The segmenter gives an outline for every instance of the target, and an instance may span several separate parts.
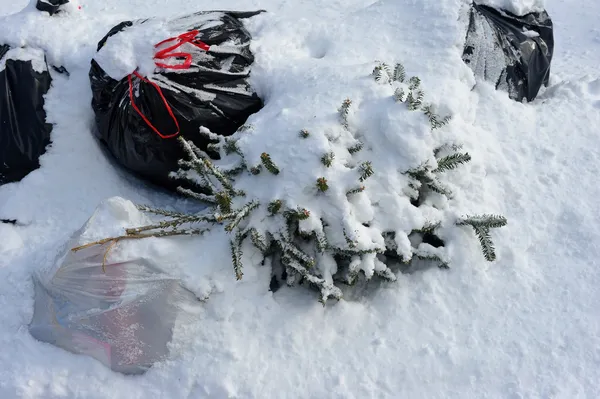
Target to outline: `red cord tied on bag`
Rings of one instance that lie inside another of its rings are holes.
[[[191,44],[205,51],[209,51],[210,46],[203,42],[195,38],[199,34],[199,30],[191,30],[193,31],[186,32],[178,36],[164,40],[156,44],[155,49],[167,43],[175,41],[176,43],[166,48],[156,52],[154,59],[164,60],[173,57],[183,57],[185,58],[183,63],[178,65],[172,65],[154,61],[156,65],[161,68],[181,70],[190,68],[192,61],[192,56],[190,53],[180,52],[172,52],[186,43]]]
[[[163,139],[167,139],[175,137],[180,134],[180,128],[177,120],[160,87],[155,83],[139,74],[136,69],[132,74],[128,75],[129,91],[130,102],[133,108],[149,127],[158,135]],[[135,103],[134,98],[132,76],[138,77],[141,81],[148,83],[156,89],[170,116],[174,121],[176,128],[176,132],[171,134],[162,134],[141,111]],[[198,29],[183,33],[176,37],[169,38],[158,43],[153,47],[157,48],[167,43],[175,41],[176,43],[155,53],[154,60],[164,60],[174,57],[184,57],[184,63],[173,65],[155,61],[156,66],[162,68],[167,69],[182,70],[189,69],[192,63],[192,54],[183,52],[172,52],[186,43],[191,44],[205,51],[209,51],[210,46],[195,38],[199,33]]]

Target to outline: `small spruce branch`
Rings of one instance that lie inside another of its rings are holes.
[[[329,187],[327,180],[323,177],[321,177],[317,179],[317,181],[316,185],[318,190],[322,192],[328,191]]]
[[[396,102],[403,102],[407,100],[405,97],[405,91],[401,88],[397,88],[394,93],[394,98]]]
[[[410,111],[414,111],[418,109],[422,104],[423,99],[424,97],[424,93],[420,90],[416,90],[418,91],[410,91],[408,95],[406,100],[408,108]]]
[[[421,85],[421,81],[419,77],[415,76],[414,76],[409,79],[409,90],[413,91],[417,90],[420,86]]]
[[[208,204],[215,205],[217,204],[217,201],[214,195],[209,195],[201,193],[188,189],[189,188],[178,187],[177,190],[180,193],[189,197]]]
[[[251,228],[250,231],[250,237],[255,247],[264,254],[268,251],[269,247],[268,243],[267,242],[267,238],[262,234],[255,228]]]
[[[239,231],[234,238],[230,242],[231,256],[235,274],[237,280],[241,280],[243,276],[242,267],[243,269],[242,261],[242,257],[243,253],[241,248],[244,237]]]
[[[358,141],[356,144],[348,148],[348,152],[351,154],[354,154],[362,150],[362,149],[364,145],[361,141]]]
[[[338,111],[338,112],[340,116],[340,121],[342,125],[345,129],[349,129],[349,123],[348,119],[350,110],[352,103],[353,102],[349,99],[345,99]]]
[[[179,212],[175,212],[162,209],[156,208],[146,205],[136,205],[137,209],[143,212],[169,217],[184,217],[188,215]]]
[[[333,162],[335,158],[335,156],[334,152],[328,152],[321,157],[321,161],[323,165],[327,167],[331,167]]]
[[[381,82],[385,77],[387,81],[392,81],[392,73],[390,67],[385,63],[379,63],[374,69],[372,74],[373,74],[375,81],[380,82]]]
[[[458,220],[456,224],[459,226],[471,226],[473,229],[480,242],[484,256],[490,262],[496,260],[496,253],[490,233],[490,229],[503,227],[507,224],[507,220],[503,216],[495,215],[477,215]]]
[[[507,219],[500,215],[484,214],[480,215],[469,216],[465,218],[458,220],[456,224],[460,226],[464,226],[467,225],[475,227],[481,227],[490,229],[503,227],[507,225]]]
[[[428,104],[422,108],[424,113],[428,118],[431,126],[433,130],[440,128],[444,126],[450,122],[451,119],[450,115],[440,119],[440,116],[434,113],[432,105]]]
[[[339,255],[348,258],[346,257],[362,256],[367,254],[371,254],[384,253],[386,248],[379,248],[379,247],[368,249],[345,248],[335,247],[329,246],[328,250],[337,255]]]
[[[434,223],[430,222],[426,222],[421,228],[413,230],[412,232],[414,232],[422,234],[434,234],[435,230],[439,228],[441,225],[441,221],[440,223],[439,221]]]
[[[288,234],[279,232],[273,235],[274,241],[278,245],[282,252],[282,257],[288,257],[295,260],[308,270],[314,266],[316,262],[314,258],[310,256],[303,251],[294,244],[287,235]]]
[[[239,211],[235,212],[236,216],[233,219],[230,224],[228,224],[225,228],[226,231],[231,232],[247,217],[249,216],[251,212],[259,206],[259,202],[253,201],[243,206]]]
[[[310,136],[310,132],[308,130],[304,129],[300,131],[299,135],[301,138],[305,138],[305,139],[309,137]]]
[[[465,164],[471,161],[471,156],[467,153],[456,153],[442,158],[437,161],[438,167],[432,173],[438,173],[443,172],[454,169],[463,164]]]
[[[374,171],[372,167],[372,163],[369,161],[364,161],[360,166],[360,176],[359,180],[362,182],[374,174]]]
[[[270,202],[267,208],[270,214],[273,215],[278,214],[281,209],[283,204],[281,200],[275,200]]]
[[[276,165],[272,160],[269,154],[265,153],[261,153],[261,159],[262,163],[267,170],[271,173],[277,176],[280,172],[279,168]]]
[[[294,210],[290,209],[286,210],[284,213],[285,218],[289,221],[296,221],[305,220],[309,218],[310,216],[310,211],[304,208],[299,208]]]
[[[218,193],[215,196],[219,209],[221,213],[231,213],[232,199],[231,197],[227,192],[223,191]]]
[[[365,190],[365,186],[359,186],[359,187],[352,189],[346,192],[347,197],[348,196],[362,192]]]
[[[441,152],[448,151],[457,152],[463,149],[463,145],[456,144],[452,143],[447,143],[442,145],[434,150],[434,156],[438,159]]]
[[[393,75],[392,78],[395,82],[396,81],[403,83],[404,82],[406,78],[406,74],[405,69],[403,65],[399,63],[397,63],[394,69]]]
[[[237,153],[240,154],[241,152],[238,146],[237,141],[238,140],[230,139],[225,139],[224,142],[223,148],[226,155],[229,155],[233,153]]]
[[[437,193],[448,197],[452,197],[454,195],[453,194],[452,190],[447,187],[440,182],[437,178],[433,178],[433,179],[427,181],[426,184],[428,188]]]
[[[246,169],[246,165],[244,161],[243,161],[239,164],[229,169],[225,170],[223,170],[223,174],[228,178],[230,179],[238,175]]]
[[[328,249],[329,245],[326,235],[321,231],[313,231],[312,236],[315,241],[318,252],[322,253],[326,251]]]
[[[285,255],[281,257],[282,264],[288,268],[290,268],[299,274],[310,283],[315,285],[320,289],[321,295],[320,301],[324,304],[331,297],[339,300],[342,298],[342,294],[341,290],[332,284],[327,282],[323,279],[312,274],[301,264],[295,259]]]
[[[438,256],[433,254],[425,254],[415,253],[415,257],[420,260],[425,261],[429,261],[437,263],[439,268],[445,269],[449,269],[449,264],[443,260]]]

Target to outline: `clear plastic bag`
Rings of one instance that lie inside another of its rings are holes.
[[[142,374],[156,362],[166,359],[169,354],[168,345],[172,338],[174,325],[182,312],[199,303],[195,295],[181,286],[180,281],[167,273],[148,259],[142,257],[116,263],[104,262],[106,253],[111,243],[92,246],[73,253],[70,249],[81,244],[81,240],[75,239],[68,244],[58,269],[35,276],[35,298],[34,313],[29,329],[32,336],[41,341],[50,343],[74,353],[92,356],[113,370],[127,374]]]

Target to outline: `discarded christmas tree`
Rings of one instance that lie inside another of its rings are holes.
[[[345,99],[338,109],[338,126],[328,126],[333,135],[326,136],[314,129],[291,132],[288,145],[299,147],[321,143],[324,150],[314,157],[314,165],[306,165],[306,155],[295,157],[272,152],[248,150],[247,142],[239,139],[261,133],[250,126],[245,126],[232,137],[225,138],[203,130],[214,142],[209,149],[221,155],[217,162],[184,138],[178,138],[186,153],[186,159],[179,161],[180,169],[172,174],[173,179],[187,182],[178,190],[183,194],[207,204],[208,208],[200,213],[188,215],[140,206],[140,210],[166,218],[154,224],[127,229],[123,236],[103,240],[99,243],[152,236],[200,235],[209,229],[221,226],[229,237],[233,270],[236,279],[244,278],[243,243],[250,242],[266,258],[271,258],[274,276],[291,286],[304,283],[317,288],[323,303],[329,298],[342,298],[341,284],[353,284],[362,274],[368,279],[377,276],[392,281],[396,280],[397,264],[409,264],[415,259],[430,261],[442,268],[449,268],[452,264],[444,250],[444,242],[436,233],[441,226],[470,226],[479,240],[485,259],[492,262],[496,257],[490,230],[506,225],[506,218],[490,215],[472,215],[451,221],[426,201],[434,196],[442,196],[451,201],[453,194],[445,182],[445,174],[470,162],[471,156],[453,143],[442,143],[429,149],[430,156],[404,170],[381,163],[389,159],[403,159],[398,151],[402,146],[378,146],[379,136],[358,131],[353,122],[356,107],[351,99]],[[406,69],[398,63],[394,68],[380,62],[373,71],[374,83],[392,85],[391,105],[399,112],[418,112],[431,130],[441,129],[450,123],[450,117],[437,115],[434,106],[424,102],[425,95],[418,77],[406,78]],[[289,178],[287,173],[306,179],[292,182],[296,193],[291,199],[271,197],[266,187],[276,187]],[[384,185],[385,179],[393,179],[397,186]],[[296,170],[304,170],[303,175],[294,175]],[[409,223],[401,217],[410,214]],[[254,182],[261,178],[262,185]],[[316,141],[324,136],[327,140]]]

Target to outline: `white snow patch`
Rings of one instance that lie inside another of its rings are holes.
[[[543,11],[545,8],[545,0],[475,0],[475,3],[489,6],[494,8],[499,9],[505,10],[519,16],[522,16],[530,13]]]

